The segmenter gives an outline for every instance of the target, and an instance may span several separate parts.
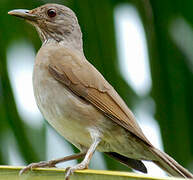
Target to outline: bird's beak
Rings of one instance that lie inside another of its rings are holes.
[[[36,20],[37,16],[29,12],[31,11],[24,9],[15,9],[17,10],[12,10],[7,13],[10,15],[11,15],[22,18],[27,20],[32,21]]]

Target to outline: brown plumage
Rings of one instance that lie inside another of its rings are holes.
[[[77,169],[82,169],[87,168],[92,155],[96,149],[116,159],[132,168],[144,172],[148,172],[141,160],[153,161],[170,175],[187,178],[193,178],[193,175],[166,154],[155,148],[148,140],[137,123],[134,116],[122,99],[114,89],[95,68],[86,59],[83,52],[81,31],[75,14],[68,8],[64,6],[55,4],[47,4],[30,11],[24,10],[16,10],[9,12],[9,14],[24,18],[36,27],[38,31],[43,44],[37,55],[34,68],[33,79],[34,92],[38,106],[40,110],[48,122],[63,136],[74,145],[79,148],[82,153],[86,152],[86,155],[82,163],[70,168],[67,172],[66,179]],[[42,164],[29,165],[24,171],[32,167],[38,167]],[[47,166],[51,165],[48,162]]]

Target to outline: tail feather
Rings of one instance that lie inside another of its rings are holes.
[[[145,173],[147,173],[147,170],[145,166],[142,162],[142,161],[129,158],[114,152],[106,152],[104,153],[110,156],[110,157],[115,159],[119,161],[125,165],[131,168],[139,171]]]
[[[173,176],[187,178],[193,178],[193,176],[189,171],[184,168],[179,164],[172,158],[170,156],[163,152],[153,147],[151,149],[152,153],[156,156],[158,160],[154,161],[152,161],[156,164],[170,175]]]

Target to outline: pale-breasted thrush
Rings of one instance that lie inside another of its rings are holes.
[[[141,160],[153,161],[170,175],[187,178],[193,178],[193,175],[180,165],[168,155],[155,148],[144,135],[136,121],[134,116],[127,106],[115,90],[94,67],[93,65],[88,62],[84,55],[81,30],[76,16],[72,10],[62,5],[54,4],[47,4],[32,10],[14,10],[9,12],[9,14],[23,18],[36,27],[43,44],[36,57],[33,75],[33,84],[34,92],[37,104],[41,112],[47,121],[66,139],[77,147],[81,153],[56,160],[38,163],[34,163],[26,167],[22,172],[34,167],[38,167],[53,166],[57,163],[62,161],[84,157],[83,161],[75,166],[68,168],[66,175],[66,179],[77,169],[86,169],[95,150],[105,153],[132,168],[143,172],[147,172],[146,168]]]

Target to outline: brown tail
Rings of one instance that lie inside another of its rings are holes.
[[[191,178],[192,180],[193,176],[189,171],[184,168],[179,164],[172,158],[170,156],[163,152],[153,147],[151,149],[152,153],[159,159],[156,161],[152,161],[156,164],[162,169],[168,173],[169,175],[173,176],[187,178]]]

